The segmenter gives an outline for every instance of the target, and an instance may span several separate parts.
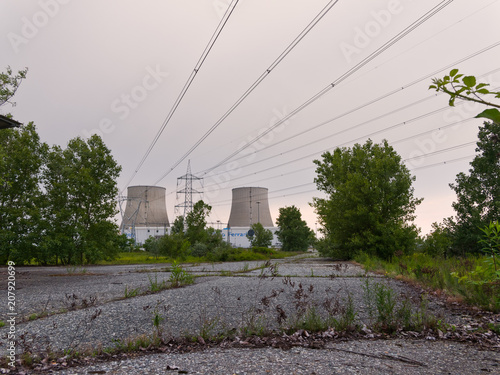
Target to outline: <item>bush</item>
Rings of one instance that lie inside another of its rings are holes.
[[[450,249],[453,241],[449,229],[442,224],[434,223],[432,225],[433,231],[424,238],[423,244],[422,251],[427,254],[433,256],[445,256],[449,255]]]
[[[206,256],[209,250],[208,251],[208,247],[206,244],[199,242],[197,242],[192,246],[191,251],[191,255],[195,257],[202,257]]]

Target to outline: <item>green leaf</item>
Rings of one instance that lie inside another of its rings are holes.
[[[497,109],[489,109],[485,110],[481,113],[474,117],[477,118],[485,118],[490,120],[498,124],[500,124],[500,111]]]
[[[489,90],[485,89],[480,89],[476,91],[477,93],[482,94],[488,94],[490,93]]]
[[[459,70],[457,69],[453,69],[452,71],[451,69],[450,76],[453,77],[457,74]]]
[[[476,78],[473,76],[467,76],[463,78],[463,82],[466,86],[470,88],[475,86],[476,84]]]
[[[488,86],[490,85],[485,83],[481,83],[476,86],[476,90],[478,90],[484,87]]]

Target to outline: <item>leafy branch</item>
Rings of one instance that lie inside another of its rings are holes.
[[[476,76],[464,76],[464,74],[459,74],[459,69],[452,69],[448,75],[441,79],[435,78],[432,80],[433,84],[429,86],[429,89],[434,89],[438,92],[443,92],[449,95],[449,105],[453,107],[457,98],[489,106],[495,108],[487,109],[475,117],[478,118],[486,118],[496,123],[500,123],[500,112],[496,107],[500,109],[500,105],[484,99],[484,95],[492,95],[496,98],[500,98],[500,92],[491,91],[487,88],[490,84],[477,82]]]

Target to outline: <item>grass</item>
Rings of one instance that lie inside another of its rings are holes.
[[[434,257],[421,253],[396,257],[390,261],[386,261],[364,254],[359,255],[354,259],[363,265],[366,271],[371,271],[383,274],[389,277],[415,283],[449,297],[460,300],[483,309],[495,312],[500,312],[500,283],[494,281],[478,280],[471,278],[481,274],[477,270],[483,269],[488,262],[488,257],[469,256],[465,258],[450,258]]]
[[[111,260],[97,262],[101,265],[120,265],[143,264],[167,264],[176,261],[176,259],[162,256],[157,256],[151,253],[144,251],[138,252],[120,252],[115,260]],[[303,254],[302,252],[287,252],[271,249],[265,253],[252,251],[251,249],[235,249],[225,258],[215,260],[218,261],[251,261],[275,259],[282,259],[293,256]],[[209,262],[213,260],[206,257],[199,257],[187,256],[182,261],[182,263],[198,263]]]

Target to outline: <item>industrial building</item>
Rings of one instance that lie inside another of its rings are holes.
[[[232,189],[232,202],[230,214],[227,227],[222,230],[223,239],[228,240],[234,247],[250,247],[250,242],[246,235],[254,223],[261,223],[265,229],[271,230],[273,234],[273,239],[272,246],[280,246],[275,233],[278,228],[275,227],[270,213],[268,198],[268,189],[261,187],[242,187]]]
[[[148,237],[160,237],[168,233],[169,223],[166,207],[166,188],[155,186],[130,186],[127,190],[127,196],[121,200],[126,202],[125,210],[122,213],[122,222],[120,227],[121,233],[126,234],[128,238],[133,238],[139,244],[143,244]]]

